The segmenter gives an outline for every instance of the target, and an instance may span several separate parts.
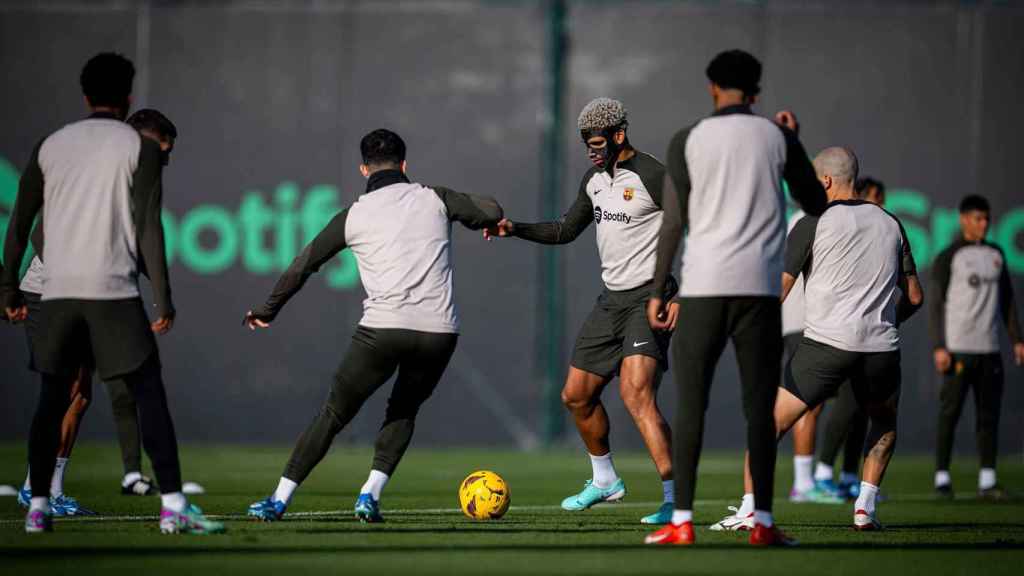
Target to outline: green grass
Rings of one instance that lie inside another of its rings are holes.
[[[143,519],[58,520],[55,534],[27,536],[21,531],[23,514],[13,498],[0,498],[0,573],[23,574],[62,572],[81,574],[122,569],[144,574],[222,570],[221,574],[331,571],[355,574],[723,574],[748,573],[911,574],[1020,574],[1024,563],[1024,502],[984,503],[966,496],[977,474],[973,462],[958,461],[953,479],[965,496],[949,503],[930,499],[931,459],[898,454],[883,489],[889,500],[879,505],[886,532],[863,534],[850,530],[851,506],[792,505],[780,497],[775,508],[777,521],[802,543],[798,549],[752,550],[741,533],[713,533],[703,527],[719,519],[740,494],[740,455],[710,454],[703,459],[696,510],[698,547],[663,549],[640,544],[648,530],[637,522],[659,502],[662,488],[645,454],[616,454],[616,463],[630,490],[626,502],[572,514],[558,510],[556,504],[589,477],[589,464],[581,452],[516,453],[475,450],[432,451],[412,449],[383,497],[384,525],[362,525],[349,512],[371,461],[368,449],[333,450],[297,494],[289,512],[325,512],[271,524],[252,523],[241,517],[249,503],[265,496],[274,487],[288,453],[284,447],[183,447],[184,478],[202,483],[208,493],[194,499],[207,513],[227,515],[228,534],[215,536],[163,536],[157,530],[158,501],[154,498],[124,497],[117,493],[120,465],[115,445],[82,445],[76,451],[66,482],[67,492],[106,516],[147,516]],[[457,512],[457,484],[470,471],[483,468],[495,470],[509,482],[513,498],[511,511],[501,521],[475,522]],[[0,445],[0,483],[21,483],[24,455],[23,445]],[[1001,482],[1008,487],[1024,487],[1024,465],[1016,458],[1001,465]],[[781,456],[776,491],[780,496],[789,490],[791,465],[789,457]]]

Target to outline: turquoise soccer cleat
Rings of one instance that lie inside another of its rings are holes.
[[[583,491],[567,498],[562,501],[561,506],[564,510],[571,511],[578,511],[585,510],[601,502],[613,502],[618,501],[624,498],[626,494],[626,488],[624,483],[620,477],[611,487],[604,489],[595,486],[592,479],[586,481]]]
[[[247,515],[261,521],[270,522],[281,520],[287,508],[287,504],[283,502],[274,500],[273,494],[265,499],[254,503],[249,506],[247,510]]]
[[[372,494],[367,493],[359,495],[354,507],[355,515],[361,522],[368,523],[378,523],[385,521],[379,510],[379,502],[373,499]]]
[[[170,534],[188,533],[193,534],[214,534],[226,532],[222,523],[207,519],[203,514],[200,508],[194,505],[188,505],[184,512],[179,513],[165,507],[161,510],[159,526],[161,533]]]
[[[662,525],[670,523],[671,521],[674,510],[674,502],[665,502],[659,507],[658,511],[642,518],[640,523],[650,525]]]
[[[96,516],[96,512],[92,511],[81,506],[75,498],[62,494],[56,497],[50,497],[49,502],[52,514],[56,517],[73,516]]]

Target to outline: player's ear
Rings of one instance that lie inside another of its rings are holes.
[[[400,166],[400,169],[403,174],[405,174],[407,170],[407,161],[403,160]]]
[[[626,137],[625,130],[620,129],[615,133],[614,138],[617,145],[621,145],[625,141]]]
[[[359,166],[359,170],[361,174],[364,178],[368,178],[370,174],[369,169],[369,167],[365,164],[360,164]]]

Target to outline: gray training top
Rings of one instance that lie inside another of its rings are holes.
[[[42,211],[43,242],[41,260],[47,265],[40,291],[43,301],[59,299],[111,300],[139,297],[138,276],[143,266],[150,274],[158,316],[173,314],[160,214],[162,189],[159,145],[139,135],[135,129],[109,114],[97,113],[86,119],[67,125],[37,144],[22,176],[4,247],[4,261],[8,263],[0,287],[5,292],[8,305],[18,305],[20,298],[17,276],[36,216]]]
[[[400,170],[382,170],[370,176],[366,191],[352,206],[341,211],[296,258],[279,280],[265,304],[252,312],[254,317],[268,322],[273,320],[291,297],[300,290],[310,275],[346,247],[351,248],[356,259],[362,283],[367,295],[363,303],[364,314],[359,324],[369,328],[404,329],[435,333],[458,333],[459,325],[454,303],[453,271],[450,241],[452,220],[474,230],[495,225],[503,216],[502,208],[494,199],[463,194],[441,187],[429,187],[410,182]]]
[[[558,221],[539,223],[514,223],[513,236],[545,244],[563,244],[571,242],[593,222],[597,225],[597,241],[602,270],[602,278],[608,290],[621,291],[633,289],[651,281],[654,275],[658,234],[662,221],[662,187],[665,173],[663,165],[651,155],[637,151],[632,157],[616,165],[613,177],[605,170],[594,167],[587,171],[581,181],[577,198],[566,214]]]
[[[915,311],[905,306],[901,294],[905,276],[916,275],[916,268],[904,230],[897,218],[877,205],[861,200],[833,201],[819,218],[805,216],[794,227],[787,242],[785,271],[795,277],[803,273],[805,285],[805,337],[842,350],[854,352],[885,352],[899,349],[899,324]]]
[[[786,233],[785,206],[782,183],[784,177],[794,198],[809,215],[820,215],[826,204],[825,193],[801,144],[793,132],[753,113],[746,104],[721,108],[711,116],[676,134],[669,145],[664,195],[665,213],[658,249],[654,293],[662,293],[684,229],[688,231],[683,255],[679,295],[685,297],[727,296],[780,296]]]
[[[929,307],[929,329],[934,348],[944,348],[957,353],[999,353],[999,323],[1002,318],[1012,343],[1023,341],[1015,304],[1012,283],[1007,269],[1005,256],[999,247],[986,241],[975,243],[968,242],[961,237],[938,255],[933,265],[932,282],[935,288]]]

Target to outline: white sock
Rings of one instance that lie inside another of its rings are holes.
[[[820,481],[831,480],[834,478],[833,467],[825,464],[819,461],[816,466],[814,474],[814,481]]]
[[[26,478],[24,485],[24,489],[27,490],[31,490],[31,478],[30,473],[31,472],[27,473]]]
[[[860,485],[860,492],[855,504],[855,510],[863,510],[869,514],[874,515],[876,507],[876,499],[879,488],[872,484],[862,481]]]
[[[379,501],[383,489],[389,480],[389,476],[386,474],[377,470],[371,470],[367,480],[360,490],[360,494],[370,493],[375,501]]]
[[[812,475],[813,463],[814,459],[812,455],[796,455],[793,457],[794,473],[794,488],[799,492],[806,492],[814,488],[814,480]]]
[[[770,529],[774,523],[772,513],[767,511],[755,510],[754,514],[754,518],[755,524],[758,524]]]
[[[188,505],[187,499],[181,491],[165,494],[161,494],[161,499],[162,507],[166,508],[178,513],[183,513]]]
[[[122,487],[126,488],[130,486],[134,483],[142,479],[142,475],[141,472],[135,471],[134,472],[130,472],[125,475],[122,481]]]
[[[751,492],[743,495],[741,502],[741,505],[735,515],[741,517],[746,517],[754,512],[754,496]]]
[[[853,484],[859,481],[859,477],[855,474],[847,472],[841,472],[840,477],[840,484]]]
[[[57,497],[63,494],[63,483],[64,473],[70,459],[58,457],[56,459],[56,463],[53,475],[51,480],[50,495],[53,497]]]
[[[684,510],[676,509],[673,513],[671,521],[672,524],[678,526],[683,524],[687,522],[692,522],[692,510]]]
[[[935,477],[934,481],[935,487],[938,487],[951,485],[951,477],[949,471],[945,470],[940,470],[935,473]]]
[[[994,468],[981,468],[979,472],[978,486],[980,490],[986,490],[995,486],[997,482],[996,477],[996,472]]]
[[[278,486],[275,491],[274,496],[274,500],[289,504],[294,492],[298,486],[298,484],[287,478],[281,477]]]
[[[32,512],[37,511],[41,511],[45,512],[49,511],[49,501],[47,497],[39,497],[33,496],[30,501],[30,506],[29,511]]]
[[[611,487],[619,478],[613,464],[611,451],[608,454],[601,456],[590,455],[593,472],[593,483],[595,487],[605,489]]]
[[[674,503],[674,480],[662,480],[663,490],[663,503]]]

